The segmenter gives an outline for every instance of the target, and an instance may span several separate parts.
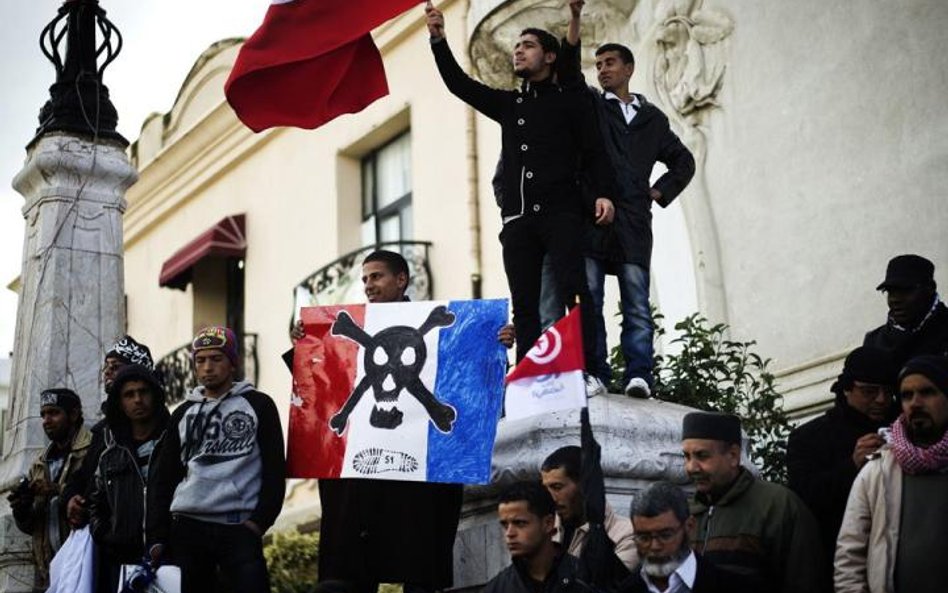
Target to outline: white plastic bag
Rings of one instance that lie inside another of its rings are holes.
[[[46,593],[93,593],[94,569],[93,543],[88,527],[77,530],[73,530],[53,558],[50,565],[50,585]]]
[[[155,577],[155,580],[146,588],[141,591],[144,593],[181,593],[181,579],[180,568],[176,566],[167,565],[158,567]],[[144,573],[145,569],[139,565],[123,565],[120,570],[120,577],[117,593],[121,593],[125,584],[140,574]]]

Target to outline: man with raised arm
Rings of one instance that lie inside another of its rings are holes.
[[[614,211],[610,196],[615,195],[615,179],[595,125],[593,113],[583,93],[569,90],[554,82],[554,68],[560,43],[548,32],[534,28],[524,29],[513,51],[514,73],[523,80],[519,90],[496,90],[472,79],[459,67],[446,41],[443,15],[429,2],[425,8],[431,46],[440,74],[450,92],[502,126],[503,181],[502,215],[504,224],[501,236],[505,269],[511,294],[517,341],[517,359],[522,359],[541,333],[539,306],[542,263],[549,253],[561,301],[572,306],[578,297],[583,319],[584,349],[587,360],[593,360],[594,336],[594,309],[586,279],[580,241],[584,216],[594,216],[597,225],[611,224]],[[581,174],[588,180],[592,198],[584,201],[577,180]],[[602,391],[601,382],[587,383],[590,392]]]

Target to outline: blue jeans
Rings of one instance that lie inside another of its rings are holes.
[[[622,320],[620,343],[626,366],[621,388],[625,386],[633,377],[643,378],[651,388],[653,384],[653,326],[649,303],[649,271],[640,265],[624,263],[612,265],[616,270],[620,294],[620,305]],[[596,312],[595,321],[595,336],[594,361],[588,369],[608,385],[611,379],[611,371],[609,366],[603,305],[606,261],[585,257],[587,280]]]

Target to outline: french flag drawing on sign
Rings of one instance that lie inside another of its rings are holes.
[[[512,420],[543,414],[559,410],[581,408],[586,405],[586,392],[583,374],[584,364],[580,310],[577,306],[543,333],[533,346],[506,378],[507,385],[505,406],[506,418]]]
[[[287,458],[289,478],[360,478],[486,484],[490,477],[490,460],[502,401],[506,354],[496,335],[507,319],[507,300],[478,301],[412,302],[302,308],[301,313],[305,335],[294,347],[294,392],[291,402]]]

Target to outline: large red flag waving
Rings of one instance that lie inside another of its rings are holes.
[[[242,122],[256,132],[275,126],[292,126],[313,129],[342,114],[358,112],[388,92],[381,56],[370,35],[371,30],[416,4],[418,0],[271,0],[264,22],[242,47],[225,86],[226,98]]]

